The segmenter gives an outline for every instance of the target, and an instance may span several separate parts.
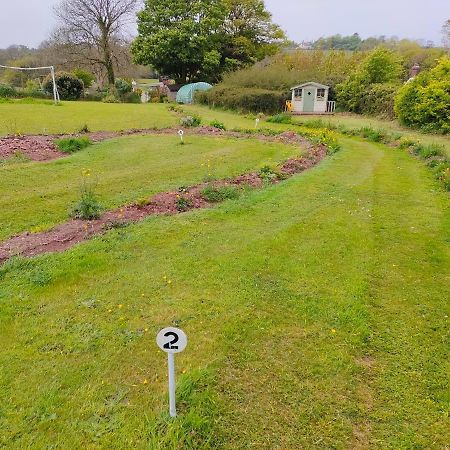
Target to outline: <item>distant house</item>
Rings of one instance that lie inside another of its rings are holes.
[[[292,100],[289,109],[293,114],[333,114],[335,110],[335,101],[328,101],[329,95],[329,86],[314,82],[308,82],[291,88],[292,94]]]

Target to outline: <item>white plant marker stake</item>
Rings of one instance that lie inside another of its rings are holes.
[[[183,143],[183,139],[184,131],[180,129],[178,132],[178,134],[180,137],[181,143]]]
[[[176,417],[176,393],[175,370],[175,360],[174,355],[181,352],[186,348],[187,342],[187,335],[180,329],[172,327],[168,327],[161,330],[158,334],[156,340],[157,344],[162,350],[168,354],[168,374],[169,396],[169,409],[170,417]]]
[[[259,118],[256,118],[255,123],[255,127],[257,130],[260,120]]]

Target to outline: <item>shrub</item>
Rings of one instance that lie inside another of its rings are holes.
[[[69,73],[63,72],[57,72],[55,75],[55,79],[59,94],[62,100],[78,100],[82,95],[84,90],[84,86],[82,81],[73,75]],[[53,83],[51,75],[50,75],[45,78],[43,86],[45,92],[52,95],[53,93]]]
[[[377,110],[385,110],[389,112],[389,92],[395,84],[400,82],[401,78],[402,70],[401,62],[393,52],[384,48],[378,48],[371,52],[361,63],[355,71],[351,73],[347,80],[336,87],[337,93],[337,100],[339,108],[356,113],[367,113],[364,108],[369,108],[374,114],[378,114]],[[378,95],[381,97],[374,106],[370,103],[370,99]],[[375,86],[373,85],[384,85],[382,86]]]
[[[395,100],[395,111],[401,123],[411,127],[421,128],[425,131],[435,131],[445,133],[450,133],[450,58],[444,56],[435,68],[427,72],[423,72],[416,77],[401,88]]]
[[[280,114],[274,115],[268,118],[267,121],[268,122],[272,123],[285,124],[291,124],[292,122],[292,117],[290,114],[282,113]]]
[[[383,118],[393,119],[395,115],[394,109],[395,97],[400,87],[400,85],[396,83],[381,83],[379,84],[374,84],[367,87],[362,94],[360,107],[363,114],[377,116]]]
[[[223,201],[227,199],[235,199],[239,197],[238,189],[234,186],[224,186],[216,187],[212,185],[208,185],[207,187],[203,189],[202,194],[204,199],[210,202],[218,202]]]
[[[210,126],[214,127],[214,128],[222,130],[226,130],[226,129],[225,125],[221,122],[216,120],[214,120],[210,122]]]
[[[0,84],[0,97],[3,98],[11,98],[16,97],[17,93],[16,89],[13,87],[9,85],[4,84]]]
[[[184,127],[196,127],[200,125],[201,123],[201,119],[199,116],[195,115],[191,116],[187,116],[183,117],[180,121],[180,124]]]
[[[80,137],[78,138],[64,138],[56,141],[57,146],[62,152],[67,153],[73,153],[78,151],[91,145],[91,140],[87,137]]]
[[[130,83],[126,80],[119,78],[117,78],[114,85],[116,89],[119,96],[123,96],[128,93],[132,92],[132,84]]]
[[[77,68],[72,73],[75,77],[83,81],[84,87],[86,89],[92,86],[93,82],[95,81],[95,77],[92,73],[88,71],[83,69]]]
[[[197,97],[197,100],[202,102],[211,106],[218,106],[230,109],[246,112],[262,112],[268,114],[274,114],[282,111],[285,101],[289,97],[289,93],[253,88],[243,88],[223,85],[219,85],[208,91],[206,91],[204,95]]]
[[[124,94],[122,98],[122,101],[125,103],[135,103],[133,104],[141,103],[141,99],[140,95],[134,92],[129,92],[125,94]]]
[[[104,97],[103,96],[102,102],[105,103],[119,103],[119,101],[115,95],[113,94],[109,94]]]

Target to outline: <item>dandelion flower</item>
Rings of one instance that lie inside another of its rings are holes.
[[[170,284],[172,283],[172,280],[168,280],[167,283]]]
[[[148,384],[148,380],[146,379],[144,379],[143,383],[144,385]]]
[[[120,309],[124,306],[121,304],[119,304],[118,307]]]
[[[334,329],[331,329],[331,331],[334,335],[336,333],[336,329],[332,328]]]

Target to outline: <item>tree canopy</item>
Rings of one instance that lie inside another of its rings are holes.
[[[132,46],[132,52],[136,63],[152,66],[164,75],[171,76],[181,83],[188,81],[217,81],[224,72],[253,63],[276,51],[278,44],[284,40],[284,35],[280,28],[272,23],[270,13],[266,11],[263,0],[168,0],[164,2],[157,0],[146,0],[144,8],[138,15],[138,28],[139,34]]]

